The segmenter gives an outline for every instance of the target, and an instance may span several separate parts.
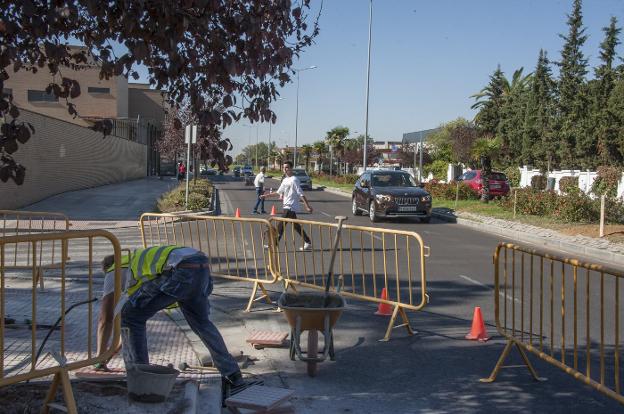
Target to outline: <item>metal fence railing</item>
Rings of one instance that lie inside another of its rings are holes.
[[[482,381],[493,382],[512,348],[516,347],[534,378],[539,379],[525,352],[528,351],[619,402],[624,403],[622,392],[622,373],[620,369],[620,333],[624,323],[621,317],[620,297],[624,294],[623,271],[573,259],[555,256],[542,251],[507,243],[500,243],[494,254],[495,280],[495,313],[497,330],[508,341],[490,376]]]
[[[405,327],[409,333],[413,334],[406,311],[417,311],[423,308],[428,302],[425,259],[428,255],[429,248],[425,246],[421,236],[414,232],[349,225],[344,224],[334,265],[334,278],[331,282],[331,287],[345,296],[366,301],[386,304],[392,307],[392,314],[383,340],[389,341],[393,328]],[[280,277],[286,281],[288,285],[298,285],[323,290],[325,277],[331,253],[331,244],[338,224],[272,217],[269,220],[276,229],[274,234],[279,237],[279,228],[284,228],[280,242],[277,237],[274,242],[277,254],[277,267]],[[297,229],[299,225],[312,242],[313,249],[302,251],[304,241]],[[402,324],[395,326],[397,316],[401,316]]]
[[[69,230],[71,225],[67,216],[61,213],[51,212],[41,212],[0,210],[0,224],[1,232],[0,237],[37,234]],[[37,280],[42,290],[44,287],[44,273],[46,269],[53,269],[61,267],[60,252],[60,242],[52,240],[47,244],[40,243],[36,266]],[[6,252],[6,260],[5,267],[10,268],[32,268],[32,255],[30,249],[30,243],[16,244],[5,246]]]
[[[119,344],[120,332],[119,316],[115,318],[112,342],[100,355],[95,355],[96,312],[93,305],[96,300],[93,286],[95,269],[100,267],[96,260],[103,254],[114,254],[116,264],[121,262],[121,250],[119,242],[112,234],[103,230],[69,231],[0,237],[0,353],[0,387],[19,382],[54,375],[53,381],[47,395],[42,412],[47,412],[48,404],[52,402],[60,384],[64,395],[67,413],[78,413],[69,378],[69,372],[110,358]],[[40,255],[50,255],[51,246],[58,246],[58,278],[54,278],[55,287],[50,292],[40,293],[37,288],[37,276]],[[9,254],[14,245],[31,254],[30,264],[19,268],[14,267]],[[6,279],[17,275],[21,277],[31,275],[32,281],[20,281],[20,289],[7,287]],[[28,318],[27,330],[10,326],[13,313]],[[120,268],[115,267],[114,301],[119,301],[121,290]],[[79,292],[67,288],[69,281],[78,276],[85,282]],[[67,330],[73,329],[79,325],[86,336],[68,335]],[[86,309],[69,313],[77,305],[86,305]],[[76,259],[70,260],[70,253]],[[50,326],[52,320],[58,321]],[[48,336],[42,336],[48,330]]]
[[[272,228],[267,220],[250,218],[238,218],[222,216],[203,216],[188,214],[144,213],[139,220],[142,239],[144,247],[159,245],[180,245],[195,248],[206,253],[211,260],[211,275],[232,280],[245,281],[253,283],[253,289],[246,308],[248,312],[256,300],[264,300],[271,304],[268,292],[264,285],[276,283],[278,279],[274,264],[275,252],[269,240],[274,237]],[[262,290],[262,296],[256,298],[258,289]]]

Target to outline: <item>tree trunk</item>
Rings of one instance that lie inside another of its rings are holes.
[[[481,162],[482,166],[481,173],[481,183],[482,187],[481,202],[488,203],[490,199],[490,190],[489,181],[491,174],[491,162],[489,157],[481,157]]]

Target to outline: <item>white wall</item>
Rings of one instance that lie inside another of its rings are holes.
[[[560,192],[559,187],[560,179],[564,177],[579,177],[579,187],[584,193],[589,194],[591,193],[591,189],[594,182],[597,177],[597,172],[576,170],[555,170],[548,173],[548,178],[555,178],[555,191]],[[520,187],[530,187],[532,177],[541,174],[539,170],[535,169],[529,169],[526,165],[519,169],[521,174]],[[624,197],[624,174],[623,174],[619,184],[617,193],[618,197]]]

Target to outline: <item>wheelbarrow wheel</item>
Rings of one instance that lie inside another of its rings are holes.
[[[318,358],[318,331],[314,329],[308,331],[308,337],[307,358]],[[307,372],[310,377],[315,377],[317,373],[317,361],[307,361]]]

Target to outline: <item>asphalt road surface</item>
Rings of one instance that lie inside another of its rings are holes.
[[[460,354],[447,357],[438,354],[432,361],[419,360],[419,369],[431,361],[436,366],[425,369],[432,376],[455,371],[462,351],[477,366],[470,373],[479,377],[487,376],[497,360],[503,343],[496,332],[494,317],[494,280],[493,253],[499,242],[513,241],[434,218],[427,224],[408,219],[371,223],[367,216],[352,216],[350,198],[320,190],[306,191],[306,196],[314,209],[312,214],[298,213],[300,219],[334,223],[334,216],[343,215],[348,217],[347,224],[418,232],[430,250],[430,257],[426,259],[427,291],[431,300],[422,312],[408,314],[419,333],[449,341],[448,352],[462,350]],[[568,281],[573,269],[555,264],[552,276],[548,261],[540,267],[539,258],[533,261],[534,273],[533,284],[529,276],[530,261],[517,252],[514,263],[509,252],[507,270],[507,292],[500,297],[501,311],[508,328],[529,333],[529,325],[538,333],[538,325],[543,326],[542,335],[531,337],[534,344],[543,346],[546,353],[550,353],[551,346],[557,359],[564,359],[571,365],[574,357],[573,342],[577,343],[578,368],[584,372],[587,367],[584,358],[587,347],[587,329],[591,332],[590,345],[592,378],[599,372],[600,330],[604,330],[606,383],[613,387],[613,354],[615,315],[621,314],[621,305],[615,306],[616,290],[624,299],[623,282],[616,287],[613,279],[607,278],[601,292],[599,274],[591,274],[588,296],[586,271],[579,271],[577,290],[570,281],[562,286],[562,271],[566,273]],[[549,377],[548,386],[534,385],[524,368],[515,369],[507,378],[509,388],[490,388],[492,392],[511,392],[509,397],[512,404],[516,399],[511,390],[519,391],[525,403],[510,411],[567,411],[574,407],[589,412],[607,412],[619,409],[617,404],[577,382],[562,372],[532,357],[540,375]],[[222,213],[231,216],[238,207],[244,217],[263,217],[251,214],[255,201],[255,192],[253,186],[245,186],[243,180],[227,175],[214,178],[220,191]],[[487,345],[464,341],[462,336],[469,331],[475,306],[481,307],[492,340]],[[403,331],[396,331],[392,337],[400,338],[381,352],[385,352],[406,338]],[[270,211],[273,204],[281,211],[279,199],[266,200],[266,210]],[[371,319],[368,314],[356,313],[348,318],[366,321]],[[265,186],[274,190],[279,186],[279,181],[267,179]],[[359,303],[358,309],[374,309],[373,304]],[[405,266],[406,254],[398,257],[401,266]],[[543,304],[540,313],[539,288],[542,292]],[[572,315],[577,314],[578,326],[574,327]],[[619,318],[620,332],[624,329],[623,318]],[[393,350],[400,356],[404,351],[400,347]],[[561,399],[552,398],[553,393],[560,393]],[[491,407],[493,413],[504,407]],[[508,363],[520,360],[513,356]],[[531,291],[535,301],[529,302]],[[427,381],[426,376],[415,381]],[[554,303],[550,308],[551,295]],[[561,352],[562,342],[566,349]]]

